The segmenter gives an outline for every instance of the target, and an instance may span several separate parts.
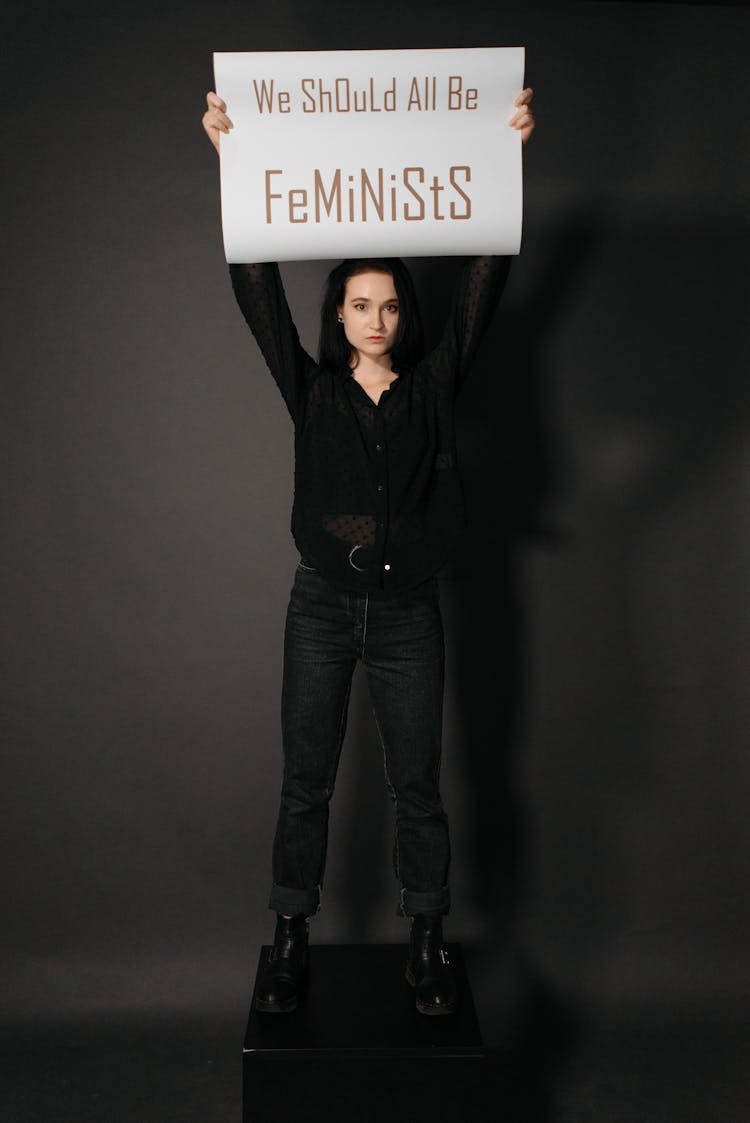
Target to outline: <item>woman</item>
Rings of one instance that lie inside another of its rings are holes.
[[[256,989],[256,1008],[267,1013],[293,1011],[308,970],[308,918],[319,909],[327,843],[328,813],[345,726],[351,680],[356,661],[362,660],[384,753],[386,782],[397,811],[394,868],[400,886],[399,913],[412,918],[407,978],[416,991],[416,1007],[423,1014],[447,1014],[456,1010],[456,983],[443,945],[441,917],[449,910],[448,872],[450,856],[447,821],[439,795],[443,682],[443,641],[436,574],[464,522],[453,425],[454,399],[502,291],[510,260],[477,257],[464,266],[442,342],[425,355],[419,313],[410,275],[399,259],[346,260],[330,273],[322,307],[319,357],[316,363],[301,347],[275,264],[231,265],[235,296],[285,400],[295,427],[295,492],[291,531],[301,554],[286,620],[282,701],[284,776],[273,853],[273,884],[269,906],[277,913],[274,943]],[[233,128],[223,101],[211,91],[202,124],[218,152],[220,135]],[[516,112],[509,122],[527,140],[534,127],[530,88],[515,98]]]

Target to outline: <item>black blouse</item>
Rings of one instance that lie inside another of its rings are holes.
[[[347,370],[323,371],[302,347],[286,301],[278,267],[272,263],[229,266],[236,298],[283,396],[295,426],[295,489],[291,531],[302,558],[336,586],[349,590],[397,592],[414,586],[437,573],[464,524],[463,500],[455,455],[454,400],[502,292],[511,259],[481,256],[469,260],[462,270],[442,340],[411,369],[402,369],[376,405]]]

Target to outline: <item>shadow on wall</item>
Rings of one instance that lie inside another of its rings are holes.
[[[445,574],[444,597],[450,640],[453,691],[461,746],[457,754],[464,763],[470,803],[467,819],[472,834],[470,841],[476,908],[506,945],[510,941],[526,878],[526,826],[515,783],[524,683],[526,631],[517,573],[517,547],[531,540],[555,549],[561,534],[550,511],[562,486],[553,419],[548,416],[545,359],[549,338],[574,300],[603,235],[601,221],[595,214],[573,219],[547,239],[546,257],[532,288],[521,301],[504,300],[483,346],[481,359],[459,400],[457,419],[460,461],[466,496],[468,527]]]
[[[500,946],[515,948],[518,913],[529,905],[531,846],[535,853],[533,921],[561,934],[566,947],[550,956],[561,976],[591,978],[613,993],[626,984],[635,997],[646,995],[666,968],[673,986],[687,988],[718,939],[729,965],[741,952],[731,917],[732,883],[746,876],[739,802],[717,794],[741,786],[746,654],[737,606],[746,600],[741,552],[747,519],[743,480],[750,394],[746,377],[748,344],[741,313],[746,287],[747,229],[630,221],[620,224],[595,213],[547,234],[530,265],[535,280],[520,302],[503,302],[459,409],[460,454],[470,523],[444,584],[461,760],[466,773],[474,903]],[[544,841],[529,836],[530,815],[517,796],[518,753],[534,747],[534,822],[544,824]],[[522,551],[542,547],[546,588],[529,585]],[[534,596],[536,617],[543,613],[544,653],[534,652],[523,590]],[[542,715],[528,713],[526,680],[530,666],[541,670]],[[711,836],[715,848],[708,854],[699,841]],[[731,966],[722,985],[731,990]]]

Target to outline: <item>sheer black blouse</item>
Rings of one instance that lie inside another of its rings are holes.
[[[510,258],[479,257],[468,260],[461,272],[441,342],[412,368],[401,370],[376,405],[347,370],[322,370],[302,347],[286,301],[278,268],[274,263],[230,265],[231,280],[239,304],[288,407],[295,429],[295,488],[291,527],[300,555],[334,585],[349,590],[395,592],[413,587],[436,573],[464,524],[463,500],[457,466],[453,412],[455,397],[503,290]]]

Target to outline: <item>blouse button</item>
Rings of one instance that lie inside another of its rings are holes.
[[[388,565],[387,562],[384,566],[384,570],[386,571],[390,571],[391,567],[389,563]]]

